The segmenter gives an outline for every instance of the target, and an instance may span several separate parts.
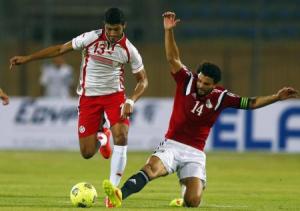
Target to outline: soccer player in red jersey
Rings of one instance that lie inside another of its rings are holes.
[[[181,62],[178,48],[174,39],[173,28],[181,21],[175,18],[175,13],[171,12],[167,12],[163,14],[165,34],[165,48],[167,60],[171,67],[171,74],[177,84],[172,113],[168,130],[165,136],[165,141],[161,143],[142,169],[126,181],[121,189],[116,188],[107,179],[103,183],[104,191],[116,207],[121,206],[122,201],[132,194],[138,192],[150,181],[156,178],[177,172],[182,189],[183,199],[173,200],[171,203],[176,206],[197,207],[199,206],[206,181],[206,157],[203,151],[208,136],[211,128],[222,110],[229,107],[239,109],[256,109],[273,103],[279,101],[297,97],[299,92],[290,87],[283,88],[273,95],[249,98],[236,95],[217,85],[221,78],[221,72],[218,66],[214,64],[206,62],[200,65],[196,73],[189,71]]]
[[[9,98],[7,94],[0,88],[0,98],[2,102],[3,105],[8,105],[9,103]]]
[[[78,109],[79,113],[78,126],[78,133],[81,153],[84,158],[88,159],[92,157],[99,148],[100,142],[105,148],[99,150],[105,158],[109,158],[110,154],[109,141],[96,133],[102,125],[102,120],[104,113],[111,130],[114,142],[111,164],[110,180],[114,185],[118,185],[125,168],[127,157],[127,140],[129,125],[129,117],[132,113],[134,104],[141,96],[148,85],[148,82],[142,59],[138,51],[132,43],[126,37],[124,31],[126,27],[125,17],[122,11],[117,8],[110,8],[105,13],[103,29],[95,30],[81,34],[65,44],[51,46],[27,56],[16,56],[10,59],[10,67],[27,63],[31,61],[59,56],[74,50],[78,50],[82,51],[82,64],[80,68],[80,76],[76,94],[80,95]],[[125,94],[124,79],[124,66],[128,63],[131,67],[131,71],[136,79],[136,86],[131,96],[126,98]],[[106,129],[103,134],[109,135]]]

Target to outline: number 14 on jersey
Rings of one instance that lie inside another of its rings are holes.
[[[200,101],[196,101],[196,103],[192,110],[190,111],[193,113],[198,115],[199,116],[200,116],[203,110],[204,104],[199,105],[200,103]]]

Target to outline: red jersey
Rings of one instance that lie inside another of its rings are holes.
[[[211,128],[217,119],[222,110],[228,107],[237,108],[246,108],[244,105],[248,104],[248,99],[242,98],[229,92],[222,87],[215,88],[208,95],[199,97],[196,93],[196,84],[198,75],[193,73],[183,67],[181,70],[174,74],[172,74],[177,84],[172,113],[168,130],[165,136],[167,139],[171,139],[193,147],[203,151],[205,144]]]

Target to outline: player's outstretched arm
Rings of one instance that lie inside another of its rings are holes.
[[[166,56],[167,60],[171,66],[171,72],[174,73],[178,72],[182,67],[183,66],[180,60],[179,50],[176,43],[174,36],[173,28],[176,27],[177,23],[181,21],[180,20],[176,18],[176,14],[173,12],[166,12],[162,14],[163,18],[165,35],[165,48]]]
[[[2,104],[4,105],[8,105],[9,103],[9,98],[7,94],[0,88],[0,99],[2,100]]]
[[[293,98],[298,98],[299,96],[299,92],[293,88],[291,87],[285,87],[281,89],[276,93],[276,94],[268,96],[264,96],[256,97],[250,99],[249,108],[251,109],[255,109],[266,106],[270,104],[274,103],[278,101],[281,101]]]
[[[73,50],[72,46],[72,42],[71,41],[64,44],[52,46],[49,47],[36,52],[30,55],[24,56],[15,56],[10,59],[10,69],[12,69],[14,65],[19,65],[27,63],[31,61],[48,58],[55,57],[66,53],[69,51]]]

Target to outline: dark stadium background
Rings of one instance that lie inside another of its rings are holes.
[[[27,54],[46,46],[65,42],[82,33],[99,28],[102,24],[102,14],[108,8],[114,6],[122,8],[127,16],[128,24],[126,31],[129,38],[138,48],[143,57],[150,83],[149,88],[144,96],[161,97],[172,96],[174,85],[172,80],[165,80],[168,75],[168,67],[164,54],[162,21],[161,14],[167,10],[175,11],[182,21],[176,29],[176,34],[181,52],[183,62],[194,70],[202,60],[213,61],[222,67],[224,76],[223,85],[241,95],[263,95],[272,93],[284,85],[290,85],[299,90],[300,62],[299,58],[300,50],[300,0],[256,0],[250,1],[232,0],[228,1],[192,0],[187,1],[175,0],[171,1],[161,0],[125,0],[121,1],[113,0],[91,0],[87,1],[79,0],[0,0],[0,84],[11,96],[41,96],[41,88],[38,83],[41,62],[36,62],[25,65],[12,72],[8,68],[9,58],[15,55]],[[66,56],[67,61],[77,70],[80,63],[80,54],[76,52]],[[134,80],[130,75],[126,81],[128,90],[132,88]],[[75,71],[77,80],[79,72]]]

